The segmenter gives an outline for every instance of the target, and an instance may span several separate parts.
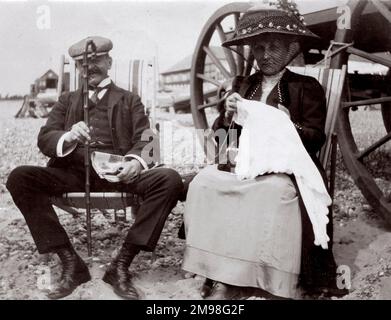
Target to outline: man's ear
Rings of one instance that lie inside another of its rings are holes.
[[[112,65],[112,60],[111,56],[108,56],[107,60],[108,59],[107,61],[108,63],[108,69],[111,69]]]
[[[75,65],[78,71],[84,70],[83,69],[81,60],[75,60]]]

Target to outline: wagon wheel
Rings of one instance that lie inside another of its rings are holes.
[[[244,52],[243,47],[237,46],[235,52],[225,48],[221,48],[221,43],[234,32],[240,16],[251,6],[251,3],[232,3],[222,7],[213,14],[206,23],[199,37],[192,60],[190,89],[191,93],[191,107],[193,119],[196,129],[208,129],[209,125],[205,111],[210,108],[216,107],[219,101],[218,96],[231,82],[236,75],[248,75],[252,71],[253,61],[248,52]],[[206,137],[204,146],[210,150],[214,149],[212,140]],[[221,54],[215,50],[216,47],[223,51],[227,63],[222,63],[218,55]],[[218,69],[218,73],[206,69],[207,60]]]
[[[374,210],[382,215],[390,225],[391,223],[391,197],[386,193],[390,187],[389,181],[387,186],[379,186],[375,179],[376,173],[367,160],[382,148],[385,144],[391,140],[391,91],[388,89],[387,95],[380,98],[357,101],[348,101],[348,95],[345,95],[345,101],[342,103],[337,120],[338,132],[338,141],[345,164],[349,172],[362,193]],[[371,145],[359,148],[356,140],[352,131],[349,114],[360,106],[370,105],[381,104],[383,120],[386,133],[383,137]],[[349,43],[357,40],[354,36],[354,30],[358,30],[360,26],[360,17],[369,1],[350,1],[348,4],[352,12],[351,21],[352,29],[337,30],[335,37],[335,42]],[[391,61],[377,56],[354,47],[348,47],[346,55],[342,54],[334,57],[331,62],[331,67],[335,68],[339,68],[344,64],[346,64],[349,54],[354,54],[391,68]],[[391,17],[390,4],[386,5],[378,0],[373,0],[372,3],[387,22],[385,24],[387,28],[391,25]],[[385,51],[390,50],[391,44],[391,40],[387,37],[384,41]],[[391,162],[384,159],[386,164]],[[391,173],[384,172],[386,175]]]
[[[391,129],[391,98],[387,97],[358,102],[346,102],[340,110],[338,118],[339,142],[344,160],[349,171],[358,186],[370,204],[391,223],[391,201],[377,185],[373,176],[363,163],[365,157],[391,139],[390,133]],[[209,125],[205,111],[216,106],[219,100],[211,101],[206,100],[212,95],[205,85],[209,84],[215,88],[215,94],[223,90],[226,84],[230,83],[233,77],[238,74],[247,75],[252,71],[252,61],[248,55],[244,60],[240,54],[246,55],[240,47],[235,48],[239,55],[224,48],[224,53],[228,64],[228,68],[222,64],[212,49],[213,45],[212,41],[216,34],[220,40],[219,46],[235,28],[240,15],[249,8],[252,4],[240,3],[234,3],[225,6],[215,12],[205,25],[199,37],[193,57],[191,72],[191,107],[194,124],[197,129],[208,129]],[[361,104],[380,103],[382,107],[383,121],[388,133],[385,137],[365,150],[359,151],[353,135],[349,117],[349,113],[352,108]],[[355,30],[359,22],[359,18],[368,1],[352,0],[348,4],[351,9],[351,15],[352,30]],[[347,53],[353,53],[378,63],[391,67],[390,61],[386,60],[352,47],[347,49]],[[338,30],[335,36],[335,41],[348,43],[352,41],[354,33],[348,29]],[[207,56],[223,75],[222,79],[217,79],[207,74],[205,68]],[[347,55],[341,54],[332,59],[331,68],[340,68],[347,63]],[[382,8],[381,12],[391,23],[391,13],[383,8],[384,4],[376,0],[372,0]],[[223,25],[225,21],[230,19],[234,21],[232,29],[226,30]],[[207,138],[204,142],[204,149],[214,148],[212,140]]]

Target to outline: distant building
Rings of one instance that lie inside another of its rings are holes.
[[[50,69],[47,71],[40,77],[35,80],[34,84],[31,85],[31,93],[35,96],[39,93],[43,93],[47,91],[49,88],[49,91],[53,90],[57,90],[58,80],[58,75],[52,70]]]
[[[183,59],[167,70],[161,73],[161,83],[163,86],[164,90],[171,90],[175,92],[188,92],[190,95],[190,74],[192,58],[192,54]],[[213,62],[207,57],[205,63],[205,67],[204,72],[205,76],[217,80],[223,80],[224,78],[221,72]],[[229,69],[228,63],[222,47],[211,47],[212,51],[215,55],[221,62],[228,71]]]

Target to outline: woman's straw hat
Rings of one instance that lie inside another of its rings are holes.
[[[297,36],[305,41],[306,39],[312,41],[320,38],[308,29],[304,21],[304,17],[300,15],[296,7],[296,4],[289,0],[281,0],[276,3],[272,3],[254,6],[248,9],[242,16],[239,21],[233,37],[225,41],[222,45],[226,47],[234,45],[245,45],[254,40],[254,38],[267,33],[273,33]]]

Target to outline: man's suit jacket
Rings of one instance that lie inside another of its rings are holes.
[[[122,155],[133,154],[141,157],[141,151],[149,141],[142,141],[142,135],[145,130],[150,129],[150,125],[149,120],[145,113],[140,97],[130,92],[118,87],[112,83],[108,89],[108,109],[107,109],[113,145],[115,152]],[[51,158],[48,164],[50,166],[59,166],[63,159],[57,157],[56,150],[57,144],[61,136],[71,129],[72,125],[83,120],[84,113],[82,104],[83,100],[81,88],[77,91],[65,93],[60,97],[58,102],[54,105],[46,123],[41,129],[38,136],[38,146],[42,153]]]

